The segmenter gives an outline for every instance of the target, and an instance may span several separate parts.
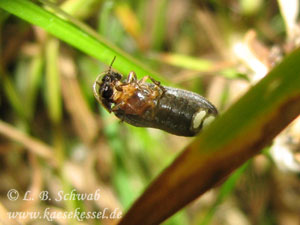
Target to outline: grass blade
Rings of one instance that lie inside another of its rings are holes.
[[[110,64],[115,55],[117,59],[114,64],[113,67],[123,74],[127,74],[131,71],[135,71],[138,76],[150,75],[154,78],[166,83],[167,81],[162,78],[161,76],[147,68],[124,52],[116,47],[109,43],[97,34],[84,30],[85,25],[79,28],[79,27],[69,21],[65,20],[50,12],[27,0],[12,0],[8,1],[4,0],[0,0],[0,8],[1,8],[33,24],[41,27],[56,37],[64,41],[85,53],[98,59],[108,65]],[[69,19],[69,20],[76,21],[76,19],[66,14],[63,15]],[[76,24],[81,24],[78,20]]]

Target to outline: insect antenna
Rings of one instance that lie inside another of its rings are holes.
[[[115,55],[109,67],[108,71],[109,75],[111,72],[112,66],[116,58],[116,57]]]

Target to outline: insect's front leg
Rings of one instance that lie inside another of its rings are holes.
[[[137,77],[135,72],[131,71],[128,76],[126,82],[126,83],[130,83],[135,82],[137,81]]]
[[[95,82],[93,85],[93,92],[96,99],[100,104],[101,102],[101,100],[99,99],[101,99],[98,92],[99,91],[98,88],[99,85],[98,82]]]
[[[162,95],[166,92],[165,88],[162,86],[160,82],[156,80],[151,77],[148,77],[156,86],[157,87],[162,91]]]
[[[99,88],[101,84],[101,82],[99,81],[102,75],[103,74],[101,74],[97,76],[96,80],[93,85],[93,92],[95,97],[100,104],[101,102],[101,97],[98,92],[99,92]]]

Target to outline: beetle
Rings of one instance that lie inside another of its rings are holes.
[[[114,58],[108,70],[102,73],[97,77],[93,87],[94,96],[105,108],[108,112],[112,112],[121,120],[138,127],[148,127],[157,128],[176,135],[183,136],[195,136],[202,128],[213,120],[217,116],[218,112],[215,106],[202,96],[193,92],[181,89],[161,85],[160,82],[155,80],[148,75],[139,80],[134,72],[130,72],[126,79],[123,80],[123,76],[119,73],[112,70],[112,65],[115,59]],[[145,82],[149,79],[152,82]]]

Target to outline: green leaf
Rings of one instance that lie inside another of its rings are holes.
[[[52,13],[27,0],[0,0],[0,8],[1,8],[33,24],[41,27],[51,34],[87,54],[96,58],[109,65],[114,57],[116,55],[116,60],[114,63],[113,67],[123,74],[127,74],[131,71],[136,71],[138,78],[146,75],[150,75],[155,79],[159,79],[163,84],[168,82],[161,76],[147,68],[124,52],[111,44],[99,35],[83,24],[78,21],[74,18],[54,8],[55,11],[60,13],[59,16]],[[67,20],[62,18],[67,18]]]

